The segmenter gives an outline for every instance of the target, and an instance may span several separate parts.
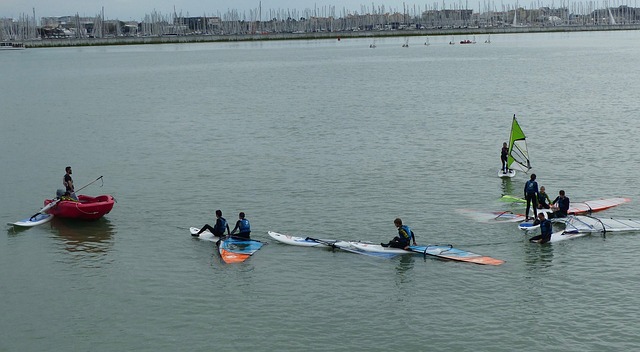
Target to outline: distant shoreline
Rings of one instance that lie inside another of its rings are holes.
[[[28,48],[70,47],[83,46],[139,45],[144,44],[198,43],[213,42],[271,41],[284,40],[304,40],[327,39],[397,37],[420,36],[459,36],[520,33],[578,32],[593,31],[617,31],[640,30],[640,24],[629,24],[627,25],[568,26],[524,27],[505,27],[438,29],[379,31],[312,32],[298,33],[279,33],[232,35],[194,35],[172,36],[122,37],[100,38],[74,38],[27,40],[22,42]]]

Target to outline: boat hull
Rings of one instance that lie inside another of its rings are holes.
[[[83,195],[78,196],[79,201],[60,201],[48,211],[48,213],[60,218],[64,218],[86,220],[97,220],[110,212],[114,206],[115,200],[111,195],[102,195],[94,197]],[[52,198],[44,201],[45,206],[54,201]]]

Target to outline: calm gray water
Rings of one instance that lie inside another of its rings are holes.
[[[85,188],[85,195],[113,194],[118,202],[111,213],[96,223],[78,223],[60,220],[19,232],[8,226],[0,241],[0,351],[236,351],[250,349],[261,351],[515,351],[617,351],[638,349],[640,233],[593,236],[541,247],[528,243],[515,224],[484,224],[460,215],[459,210],[501,211],[512,208],[497,199],[504,193],[520,195],[527,174],[505,181],[496,178],[501,144],[506,141],[514,112],[527,135],[534,173],[552,196],[562,188],[573,201],[625,196],[634,201],[600,214],[609,217],[640,218],[640,191],[637,186],[640,92],[638,31],[492,36],[492,44],[448,45],[450,38],[411,38],[407,49],[402,38],[377,39],[377,49],[369,49],[370,39],[43,49],[0,53],[2,79],[0,140],[2,172],[0,214],[5,224],[31,215],[60,187],[65,165],[73,166],[76,185],[84,185],[102,174],[105,180]],[[505,260],[504,266],[492,267],[411,257],[388,260],[320,249],[292,247],[271,242],[243,264],[223,264],[211,243],[192,239],[187,228],[213,222],[214,209],[221,209],[232,224],[243,210],[252,223],[254,239],[268,240],[267,231],[356,240],[387,241],[396,234],[392,219],[400,216],[416,231],[418,242],[447,244]]]

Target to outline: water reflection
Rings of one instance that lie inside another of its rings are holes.
[[[514,186],[512,182],[511,183],[511,178],[501,178],[502,182],[502,195],[513,195],[513,188]]]
[[[553,248],[554,246],[548,243],[542,245],[531,243],[527,241],[524,245],[525,263],[527,270],[538,272],[542,269],[547,269],[553,266]]]
[[[398,261],[396,268],[397,275],[396,276],[397,280],[397,284],[400,284],[409,282],[413,279],[413,275],[408,274],[408,271],[413,268],[414,264],[414,255],[400,255]]]
[[[51,226],[52,232],[56,233],[63,243],[66,251],[73,253],[96,255],[104,255],[110,250],[113,245],[112,237],[116,229],[107,218],[102,218],[95,221],[78,221],[56,218],[51,221]]]

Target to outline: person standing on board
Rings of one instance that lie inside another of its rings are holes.
[[[230,234],[229,227],[226,219],[222,217],[222,213],[220,209],[215,211],[216,217],[216,224],[212,227],[208,224],[206,224],[201,228],[197,234],[193,234],[193,236],[198,236],[205,231],[208,230],[215,236],[220,237],[224,237],[225,227],[227,234]]]
[[[550,220],[546,219],[543,213],[538,213],[538,220],[540,223],[541,234],[533,237],[529,239],[530,242],[535,243],[543,244],[549,242],[551,238],[552,232],[552,225]]]
[[[532,174],[529,181],[526,182],[524,188],[524,193],[526,201],[526,206],[525,219],[529,221],[529,210],[531,205],[533,205],[533,209],[534,217],[535,219],[537,216],[537,206],[538,194],[539,190],[538,189],[538,185],[536,181],[536,174]]]
[[[538,195],[538,209],[550,209],[551,200],[550,199],[548,195],[546,194],[544,186],[541,186]]]
[[[65,174],[63,177],[63,184],[65,187],[65,191],[69,193],[70,197],[74,199],[74,200],[78,200],[77,196],[76,196],[74,188],[74,184],[71,176],[72,172],[71,166],[67,166],[65,169]]]
[[[507,166],[508,154],[508,149],[507,144],[508,143],[504,142],[501,150],[501,154],[502,170],[504,174],[507,174],[509,171]]]
[[[560,218],[568,216],[568,211],[570,204],[569,198],[565,196],[565,191],[560,189],[559,194],[554,200],[551,205],[551,208],[554,212],[548,217],[553,218]]]
[[[399,217],[394,220],[394,224],[398,230],[398,235],[386,244],[381,242],[381,246],[386,247],[405,249],[410,245],[412,240],[414,245],[416,245],[415,237],[411,229],[407,225],[403,225],[402,221]]]
[[[237,236],[235,236],[244,239],[250,239],[250,233],[251,231],[250,226],[250,222],[246,219],[245,218],[245,213],[240,211],[239,216],[239,220],[237,221],[235,226],[233,230],[231,231],[230,236],[234,236],[235,233],[238,229],[239,232]]]

